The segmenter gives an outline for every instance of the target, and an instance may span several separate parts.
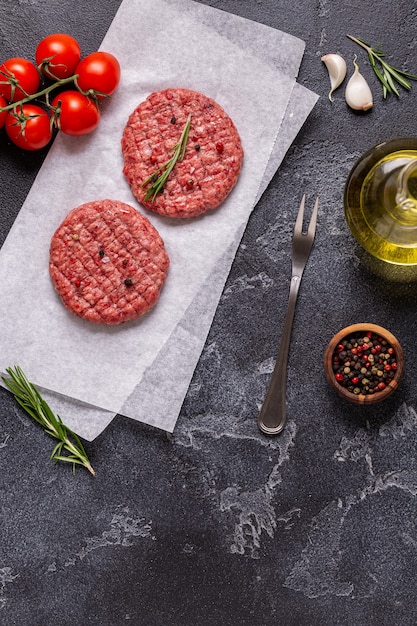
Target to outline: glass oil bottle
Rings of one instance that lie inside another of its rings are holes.
[[[349,227],[359,244],[370,254],[378,260],[399,266],[406,266],[414,269],[417,277],[417,138],[403,138],[385,142],[376,146],[363,155],[354,166],[348,178],[344,193],[345,216]]]

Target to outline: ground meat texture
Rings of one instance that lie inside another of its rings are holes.
[[[137,199],[149,209],[163,215],[175,218],[195,217],[217,207],[228,195],[236,183],[240,173],[243,159],[243,150],[238,132],[229,116],[214,100],[196,92],[179,88],[153,93],[135,109],[129,118],[123,134],[122,149],[124,160],[124,173]],[[144,200],[148,189],[142,184],[172,157],[174,147],[179,140],[190,113],[191,125],[184,159],[177,162],[162,191],[154,200]]]
[[[50,248],[50,273],[53,283],[65,306],[76,315],[93,323],[112,325],[135,319],[145,314],[157,301],[169,267],[169,259],[161,237],[148,219],[128,204],[112,200],[103,200],[86,203],[72,210],[53,235]]]

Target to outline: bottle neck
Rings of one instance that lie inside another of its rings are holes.
[[[396,210],[401,216],[401,220],[415,222],[417,218],[417,161],[413,160],[401,169],[398,174],[397,191],[395,196]]]

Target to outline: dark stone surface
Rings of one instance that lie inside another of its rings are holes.
[[[392,63],[415,71],[417,13],[411,1],[373,3],[299,0],[211,0],[208,4],[291,33],[307,41],[298,81],[322,96],[249,221],[174,434],[170,436],[118,416],[100,437],[86,446],[97,473],[95,480],[81,470],[73,477],[68,467],[48,463],[49,441],[18,407],[8,392],[0,389],[1,537],[0,566],[0,623],[10,626],[90,625],[259,626],[411,625],[416,623],[417,495],[417,389],[414,370],[417,290],[414,284],[390,285],[366,271],[344,220],[342,203],[343,187],[350,168],[361,153],[382,140],[415,134],[416,88],[384,102],[364,56],[344,35],[349,32],[383,45]],[[404,382],[391,401],[366,411],[343,404],[326,385],[321,367],[327,340],[342,326],[367,319],[391,329],[404,345],[407,367]],[[289,288],[289,239],[301,191],[320,195],[321,207],[315,247],[304,277],[297,308],[289,363],[287,428],[279,438],[267,439],[257,431],[256,418],[275,357]],[[76,34],[85,53],[97,49],[119,5],[119,0],[79,2],[72,0],[0,0],[0,57],[31,56],[38,40],[54,30]],[[3,242],[43,160],[45,153],[23,154],[0,135],[0,233]],[[327,99],[329,77],[319,57],[335,50],[350,60],[358,52],[362,69],[374,88],[375,108],[364,116],[347,109],[340,90],[332,106]]]

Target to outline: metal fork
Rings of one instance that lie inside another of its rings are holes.
[[[303,233],[303,222],[306,193],[302,198],[294,229],[292,245],[292,274],[288,304],[283,330],[276,362],[261,410],[258,419],[258,426],[263,433],[272,435],[281,433],[286,422],[286,386],[288,355],[293,321],[298,292],[303,273],[313,245],[316,227],[318,208],[318,196],[316,199],[307,233]]]

